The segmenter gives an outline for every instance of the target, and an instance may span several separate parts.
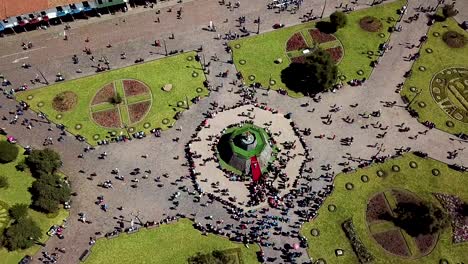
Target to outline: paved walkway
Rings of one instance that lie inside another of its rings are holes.
[[[212,74],[207,77],[215,86],[223,82],[223,87],[184,113],[178,124],[182,124],[182,131],[171,130],[163,133],[160,138],[150,137],[124,144],[113,144],[100,147],[86,154],[84,159],[77,158],[86,145],[69,136],[61,143],[55,141],[59,136],[59,130],[41,120],[31,131],[20,125],[10,125],[8,121],[13,116],[8,112],[15,107],[15,101],[0,97],[0,116],[5,116],[8,120],[0,120],[0,126],[18,138],[20,144],[41,148],[44,138],[51,136],[55,142],[51,147],[61,153],[64,161],[63,171],[72,179],[73,188],[78,194],[73,200],[68,227],[64,233],[66,239],[51,238],[43,250],[53,252],[55,247],[66,247],[67,253],[60,256],[59,263],[75,263],[84,250],[89,248],[88,241],[97,231],[110,232],[117,224],[116,217],[122,216],[127,222],[138,213],[143,221],[164,218],[169,215],[184,214],[203,224],[224,220],[224,225],[234,224],[234,236],[251,232],[250,228],[258,225],[259,219],[246,217],[242,220],[253,220],[244,231],[238,228],[243,221],[236,220],[221,203],[203,196],[196,202],[185,159],[173,159],[184,156],[184,144],[189,141],[196,128],[204,118],[203,114],[213,109],[211,103],[216,102],[221,106],[234,106],[240,99],[239,94],[229,91],[236,88],[229,84],[230,78],[224,79],[216,78]],[[429,130],[426,135],[417,133],[427,129],[408,115],[401,102],[399,95],[394,92],[396,85],[404,80],[403,73],[411,67],[410,63],[403,61],[402,57],[412,52],[400,44],[415,43],[428,29],[423,18],[411,24],[403,24],[403,31],[392,35],[390,44],[394,48],[385,55],[372,76],[363,86],[356,88],[347,87],[335,93],[324,94],[321,103],[313,103],[308,98],[294,99],[272,92],[265,96],[262,91],[257,94],[258,101],[278,110],[283,113],[291,112],[295,123],[302,129],[308,127],[312,128],[312,135],[305,138],[307,145],[312,151],[315,159],[310,165],[315,171],[306,175],[298,182],[298,188],[310,187],[309,192],[320,191],[330,178],[330,174],[338,174],[343,168],[343,163],[350,162],[345,167],[358,165],[352,160],[369,159],[378,152],[382,155],[392,155],[402,146],[426,152],[433,158],[449,163],[456,163],[468,166],[468,151],[461,151],[456,159],[447,159],[447,151],[466,147],[466,143],[449,139],[453,137],[439,130]],[[279,15],[265,9],[267,0],[242,2],[240,9],[230,11],[215,1],[200,0],[184,4],[184,19],[176,20],[174,12],[169,13],[163,8],[158,16],[151,10],[135,14],[131,12],[97,23],[84,23],[80,26],[72,25],[69,42],[64,42],[59,35],[60,29],[16,35],[1,40],[0,69],[16,86],[33,78],[39,68],[50,81],[59,70],[68,79],[93,74],[92,62],[80,51],[86,46],[92,49],[96,58],[107,56],[114,68],[130,65],[138,57],[149,59],[162,57],[162,49],[151,46],[155,39],[167,38],[174,31],[176,39],[168,41],[169,49],[193,49],[203,45],[205,57],[218,54],[220,62],[211,62],[211,72],[215,73],[227,70],[235,72],[234,65],[223,63],[230,58],[224,51],[223,42],[215,39],[217,33],[200,30],[212,20],[218,27],[218,32],[237,31],[235,19],[241,15],[247,16],[249,30],[256,31],[256,26],[251,22],[260,15],[262,19],[261,32],[268,31],[274,23],[298,24],[298,18],[312,9],[317,16],[325,1],[307,1],[295,16],[285,12]],[[267,213],[253,213],[260,217],[266,214],[288,217],[290,223],[280,223],[283,232],[275,232],[265,241],[276,245],[262,247],[271,262],[282,263],[286,251],[284,245],[298,242],[297,232],[306,219],[286,210],[271,210]],[[406,17],[414,15],[414,6],[435,4],[435,0],[425,1],[410,1]],[[103,195],[110,208],[108,212],[102,211],[94,202],[98,195]],[[134,176],[129,175],[136,168],[153,171],[146,180],[141,175]],[[380,118],[361,118],[359,113],[381,110]],[[29,39],[36,45],[33,49],[25,52],[21,50],[20,43]],[[97,186],[99,182],[111,179],[114,183],[114,189],[104,189]],[[116,166],[125,177],[125,181],[117,181],[111,173]],[[339,3],[328,0],[324,15],[329,15]],[[78,212],[86,212],[92,224],[78,222]],[[399,105],[392,108],[383,107],[381,101],[397,101]],[[339,140],[346,137],[354,137],[351,146],[343,146]],[[412,129],[408,133],[399,132],[397,125],[404,123]],[[331,114],[333,123],[329,125],[323,124],[321,117]],[[33,69],[26,70],[20,69],[21,61],[33,64]],[[302,257],[298,258],[298,263],[308,261],[305,249],[301,248]],[[79,54],[80,64],[75,66],[70,58],[74,54]],[[331,105],[343,106],[341,112],[330,113]],[[341,120],[346,116],[356,119],[352,125]],[[177,206],[171,198],[176,192],[180,192]],[[131,187],[133,178],[139,178],[138,188]],[[39,119],[34,113],[27,112],[24,117]],[[127,52],[127,60],[120,60],[121,51]],[[104,152],[108,154],[105,160],[97,158]],[[113,48],[106,48],[107,42],[112,42]],[[83,69],[82,75],[75,72],[77,68]],[[307,102],[311,102],[310,107],[300,107]],[[152,22],[159,16],[162,23]],[[172,141],[176,137],[180,138],[179,143]],[[84,42],[87,36],[91,39],[89,43]],[[326,171],[321,169],[328,166],[332,169]],[[325,134],[325,138],[316,138],[321,134]],[[377,138],[378,134],[384,133],[384,137]],[[316,108],[314,113],[308,112],[312,108]],[[361,129],[365,125],[369,125],[369,129]],[[149,154],[148,158],[141,158],[145,154]],[[357,107],[349,106],[359,102]],[[357,1],[363,5],[367,1]],[[38,252],[35,261],[41,256]],[[228,17],[228,23],[222,23]]]

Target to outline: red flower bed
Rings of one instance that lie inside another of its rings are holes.
[[[331,48],[324,50],[329,53],[332,58],[334,62],[336,62],[340,61],[343,56],[343,51],[341,47],[333,47],[335,48]]]
[[[286,50],[289,51],[299,50],[307,48],[307,45],[305,41],[300,33],[295,33],[288,41]]]
[[[110,102],[110,101],[115,95],[115,91],[113,83],[109,83],[100,89],[95,95],[92,102],[92,105],[94,105],[106,102]]]
[[[309,32],[314,41],[318,43],[323,43],[336,40],[336,38],[334,35],[325,33],[322,32],[317,29],[313,29],[309,31]]]
[[[133,80],[123,80],[123,84],[125,95],[126,96],[132,96],[149,93],[149,90],[146,85],[139,81]]]
[[[415,243],[422,255],[425,255],[429,253],[435,245],[436,242],[438,237],[437,236],[436,234],[430,234],[426,235],[420,235],[415,238]]]
[[[415,195],[407,191],[393,189],[392,192],[392,194],[395,199],[397,204],[400,203],[410,203],[417,204],[422,201]]]
[[[121,125],[120,116],[117,108],[113,109],[112,109],[93,113],[92,116],[95,122],[102,126],[112,128],[120,128]]]
[[[391,214],[391,212],[386,200],[386,199],[383,193],[378,193],[369,200],[367,207],[366,215],[367,221],[368,222],[370,223],[375,221],[382,220],[383,216]]]
[[[301,57],[295,57],[291,59],[291,62],[294,63],[305,63],[306,59],[304,56],[299,56]]]
[[[401,256],[410,256],[410,252],[408,248],[405,240],[399,229],[393,229],[395,230],[391,230],[375,234],[373,234],[374,239],[386,250],[396,255]]]
[[[129,115],[130,121],[131,123],[135,123],[141,120],[145,115],[148,111],[150,107],[151,103],[148,101],[144,101],[146,102],[141,102],[132,104],[128,106]]]

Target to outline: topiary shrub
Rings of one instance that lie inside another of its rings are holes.
[[[122,103],[123,100],[120,94],[118,93],[111,99],[111,103],[115,105]]]
[[[346,14],[340,11],[336,11],[330,15],[330,22],[337,28],[342,28],[346,25],[347,21],[347,19]]]
[[[467,38],[462,34],[459,33],[455,31],[448,31],[444,33],[442,37],[444,42],[450,47],[453,48],[461,48],[465,46],[467,42]]]
[[[18,147],[14,144],[12,144],[6,141],[0,141],[0,163],[8,163],[16,159],[17,155],[18,155],[19,151]]]

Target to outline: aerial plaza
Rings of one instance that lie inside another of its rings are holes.
[[[70,0],[15,1],[5,0],[0,5],[0,255],[0,264],[29,263],[116,263],[192,263],[243,264],[264,263],[342,264],[399,263],[466,263],[468,259],[468,149],[467,91],[468,83],[468,2],[429,0],[284,0],[228,1],[192,0],[174,1],[93,0],[85,2]]]

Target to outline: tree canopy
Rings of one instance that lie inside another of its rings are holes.
[[[394,210],[395,216],[393,220],[394,224],[405,230],[410,235],[414,237],[420,235],[433,234],[445,228],[449,222],[449,218],[446,212],[430,203],[424,202],[419,203],[398,203],[396,208]]]
[[[26,204],[16,204],[9,208],[9,213],[10,217],[16,221],[18,221],[28,216],[28,210],[29,206]]]
[[[337,29],[342,28],[346,25],[347,21],[347,17],[346,14],[340,11],[336,11],[330,15],[330,21]]]
[[[35,221],[33,221],[29,216],[24,218],[20,219],[14,223],[6,230],[4,239],[4,243],[6,247],[10,250],[25,249],[31,247],[36,241],[42,237],[42,233],[41,230]]]
[[[331,89],[335,82],[338,74],[338,70],[336,65],[329,54],[321,49],[317,49],[312,55],[307,57],[305,63],[292,63],[280,73],[283,84],[284,82],[288,88],[294,91],[301,92],[304,94],[313,94]]]
[[[442,7],[442,12],[445,18],[452,17],[458,14],[458,12],[455,8],[454,4],[447,4]]]
[[[17,155],[18,157],[19,150],[17,146],[17,145],[10,143],[6,141],[0,141],[0,163],[8,163],[16,159]]]
[[[32,173],[36,176],[41,173],[50,174],[55,172],[62,164],[59,154],[53,150],[47,148],[42,150],[33,150],[30,155],[26,158],[26,162],[31,170]]]
[[[44,174],[32,184],[31,191],[33,195],[33,206],[39,210],[47,213],[51,213],[55,212],[59,210],[59,205],[69,200],[71,193],[71,188],[67,183],[63,181],[60,176],[53,174]]]

